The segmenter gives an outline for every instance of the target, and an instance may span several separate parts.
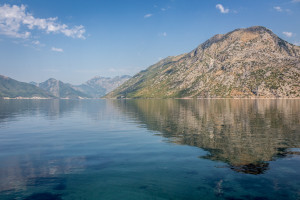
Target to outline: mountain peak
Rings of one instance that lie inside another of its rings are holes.
[[[72,86],[72,85],[64,83],[61,81],[57,80],[53,78],[50,78],[44,82],[41,83],[37,85],[44,90],[52,94],[56,97],[61,98],[72,98],[70,99],[79,98],[86,98],[90,97],[89,95],[85,94],[80,91],[75,90]]]
[[[247,28],[237,29],[225,34],[219,34],[214,36],[200,45],[190,53],[164,59],[148,68],[147,70],[143,70],[107,96],[110,97],[118,97],[122,96],[130,98],[185,97],[288,97],[296,97],[300,96],[299,78],[300,76],[300,47],[291,44],[281,39],[270,30],[262,26],[254,26]]]
[[[200,45],[202,49],[205,49],[211,46],[212,44],[220,42],[226,40],[230,40],[228,41],[232,42],[236,40],[239,40],[243,42],[251,41],[252,40],[266,33],[268,33],[274,35],[271,30],[267,29],[266,27],[260,26],[251,26],[253,27],[246,28],[242,28],[236,29],[226,34],[217,34],[212,37],[202,44]]]
[[[200,56],[207,51],[206,49],[212,53],[211,51],[218,52],[231,51],[231,54],[236,54],[234,53],[240,54],[241,51],[249,53],[250,51],[254,51],[265,52],[269,51],[278,56],[286,55],[291,56],[296,56],[299,50],[294,49],[295,45],[293,45],[283,40],[276,35],[269,29],[265,27],[261,26],[251,26],[253,27],[246,28],[236,29],[226,34],[218,34],[209,39],[200,45],[194,50],[190,54],[189,56],[199,55]]]
[[[54,78],[48,78],[50,79],[46,80],[46,82],[57,82],[60,81]]]
[[[10,79],[10,78],[3,75],[0,75],[0,78],[5,79]]]
[[[263,26],[250,26],[252,27],[244,28],[243,28],[239,30],[244,30],[254,32],[271,32],[271,30]]]

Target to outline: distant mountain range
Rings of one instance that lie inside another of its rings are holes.
[[[28,83],[20,82],[10,78],[0,75],[0,98],[63,98],[70,99],[93,98],[99,98],[117,87],[123,83],[131,77],[126,75],[119,77],[119,76],[111,78],[103,77],[97,77],[93,78],[82,85],[76,86],[51,78],[41,83],[32,82]]]
[[[44,82],[37,84],[38,87],[44,90],[58,98],[66,98],[70,99],[79,98],[89,98],[92,97],[80,91],[73,89],[70,84],[66,84],[60,81],[53,78],[50,78]]]
[[[76,90],[80,91],[91,96],[92,97],[96,98],[101,97],[110,92],[116,88],[121,85],[126,81],[131,78],[131,76],[125,75],[121,76],[117,76],[112,78],[107,77],[103,77],[97,76],[89,80],[85,83],[78,86],[70,86]]]
[[[258,26],[248,28],[235,30],[226,34],[222,34],[216,35],[205,42],[192,51],[188,53],[177,56],[168,57],[155,64],[135,75],[125,83],[105,96],[108,98],[183,98],[187,97],[208,98],[220,97],[221,98],[232,98],[255,97],[267,98],[286,97],[293,98],[300,97],[300,47],[289,43],[278,37],[270,30],[264,27]]]

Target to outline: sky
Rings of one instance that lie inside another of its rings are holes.
[[[264,26],[270,29],[281,38],[293,44],[300,45],[300,0],[164,0],[42,0],[0,0],[0,74],[25,82],[35,81],[40,82],[53,78],[72,84],[81,84],[96,76],[111,77],[121,75],[133,75],[168,56],[173,56],[189,52],[211,37],[216,34],[223,34],[238,28],[244,28],[257,25]]]

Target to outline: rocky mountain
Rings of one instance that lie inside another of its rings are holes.
[[[81,85],[77,86],[71,86],[75,89],[82,92],[87,94],[95,98],[97,98],[101,97],[110,92],[116,88],[121,85],[126,81],[131,78],[131,76],[125,75],[121,76],[117,76],[112,78],[108,77],[103,77],[97,76],[91,79],[85,83]]]
[[[71,85],[70,84],[66,84],[60,81],[53,78],[51,78],[43,82],[38,84],[38,87],[50,93],[56,97],[61,98],[68,98],[72,99],[77,98],[89,98],[92,97],[80,91],[73,89]]]
[[[272,31],[264,27],[258,26],[248,28],[235,30],[226,34],[215,35],[192,51],[178,56],[168,57],[153,65],[137,74],[125,83],[107,95],[108,98],[118,98],[122,97],[131,98],[153,98],[196,97],[200,98],[225,97],[259,97],[263,98],[284,97],[289,97],[291,98],[300,97],[300,47],[289,43],[276,36]]]
[[[6,98],[4,97],[11,98],[53,98],[54,96],[39,88],[31,84],[17,81],[8,77],[7,77],[0,75],[0,98]]]

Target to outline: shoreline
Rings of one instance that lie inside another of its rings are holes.
[[[52,100],[50,99],[57,100],[95,100],[99,99],[110,100],[120,100],[139,99],[144,99],[142,100],[149,99],[161,99],[159,100],[166,99],[172,99],[193,100],[199,100],[222,99],[232,99],[236,100],[245,99],[261,100],[266,99],[279,99],[277,100],[284,99],[300,99],[300,97],[277,97],[236,97],[228,98],[230,97],[223,98],[219,97],[205,98],[193,98],[189,97],[177,98],[118,98],[120,99],[116,98],[52,98],[34,97],[2,97],[0,99],[7,100]]]
[[[52,100],[58,99],[58,100],[62,99],[67,100],[75,100],[90,99],[96,99],[94,98],[52,98],[36,97],[4,97],[0,98],[0,99],[7,100],[15,99],[18,100],[49,100],[54,99]]]

